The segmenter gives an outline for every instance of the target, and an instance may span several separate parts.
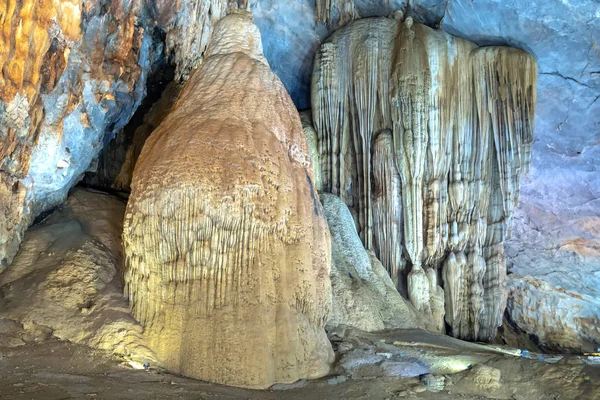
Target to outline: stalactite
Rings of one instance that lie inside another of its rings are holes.
[[[335,33],[322,47],[315,60],[312,91],[313,119],[318,136],[323,189],[339,195],[352,211],[365,246],[377,254],[401,289],[404,280],[412,303],[441,327],[440,316],[445,302],[445,318],[454,336],[476,340],[490,340],[493,336],[506,302],[505,266],[500,246],[509,233],[512,212],[517,202],[520,175],[530,162],[537,67],[534,58],[521,50],[499,47],[477,48],[474,44],[413,22],[410,17],[404,22],[383,18],[356,21]],[[410,266],[403,271],[400,254],[405,254]],[[442,277],[445,294],[438,291],[438,276]],[[392,227],[401,223],[403,231],[400,235]]]
[[[177,67],[176,72],[176,78],[185,81],[189,75],[202,61],[209,42],[214,24],[225,15],[228,10],[234,9],[239,5],[228,0],[181,0],[177,2],[164,1],[160,2],[158,15],[169,22],[165,26],[167,48],[174,53],[174,62]],[[169,8],[173,8],[174,16],[167,12]]]
[[[318,20],[330,25],[333,23],[334,15],[337,16],[336,21],[336,25],[343,25],[354,18],[356,15],[354,0],[315,0],[316,6],[316,16]]]
[[[205,61],[190,79],[170,114],[147,140],[135,168],[125,220],[123,237],[126,256],[125,287],[135,317],[144,325],[151,347],[168,368],[185,375],[223,384],[265,389],[276,382],[289,383],[300,379],[317,377],[328,374],[332,351],[323,328],[331,309],[330,250],[329,234],[317,193],[313,186],[314,179],[298,113],[280,81],[270,70],[262,53],[260,34],[248,12],[237,12],[222,19],[216,27]]]
[[[373,182],[373,210],[374,222],[373,226],[374,240],[373,246],[375,253],[382,262],[400,292],[407,296],[406,279],[404,268],[405,264],[402,254],[403,225],[402,216],[401,181],[395,165],[392,134],[387,130],[377,136],[373,145],[373,162],[372,166]]]

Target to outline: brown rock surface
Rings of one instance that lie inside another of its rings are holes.
[[[316,191],[312,187],[313,175],[298,113],[278,78],[271,72],[263,56],[260,35],[249,14],[239,13],[224,18],[217,26],[205,61],[189,80],[172,112],[146,142],[135,169],[124,229],[126,293],[131,301],[134,316],[143,324],[151,346],[168,368],[188,376],[229,385],[258,388],[326,375],[333,354],[323,328],[331,308],[329,234]]]
[[[191,68],[200,63],[214,23],[226,13],[228,0],[132,1],[86,0],[0,0],[0,133],[0,215],[0,270],[10,264],[27,227],[40,213],[65,201],[69,189],[76,184],[99,153],[106,141],[127,124],[146,94],[146,81],[149,74],[169,56],[177,63],[178,77],[184,78]]]

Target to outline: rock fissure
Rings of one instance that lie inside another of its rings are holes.
[[[570,81],[587,88],[593,89],[592,87],[587,84],[580,81],[572,77],[566,76],[563,75],[556,71],[552,71],[554,72],[540,72],[540,75],[546,75],[557,76],[565,80]]]

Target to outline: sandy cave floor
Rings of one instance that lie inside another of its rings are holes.
[[[0,347],[0,399],[163,399],[397,399],[401,398],[442,399],[600,399],[600,366],[592,366],[573,356],[567,357],[555,364],[551,364],[504,354],[483,354],[469,344],[455,350],[459,357],[483,357],[488,360],[481,363],[502,372],[502,376],[499,387],[472,377],[472,370],[446,376],[446,388],[438,393],[428,391],[418,378],[360,378],[361,374],[340,383],[333,383],[330,377],[290,386],[285,390],[255,391],[219,386],[154,370],[136,370],[86,346],[51,339],[45,342],[12,348]],[[418,343],[407,342],[407,346],[416,346],[436,357],[445,343],[432,343],[422,346]]]
[[[408,398],[431,399],[600,399],[600,364],[591,365],[590,359],[576,356],[544,357],[531,353],[529,358],[522,358],[518,350],[465,342],[446,336],[415,329],[390,331],[371,334],[343,327],[329,332],[338,360],[330,376],[314,381],[303,381],[268,391],[253,391],[216,385],[174,375],[151,367],[149,371],[132,369],[127,362],[115,359],[115,354],[130,354],[131,358],[142,362],[151,358],[151,351],[145,347],[141,327],[131,316],[123,296],[118,271],[120,256],[119,247],[124,201],[105,195],[77,189],[65,205],[27,233],[19,253],[10,269],[0,276],[0,399],[284,399],[395,399]],[[508,337],[513,346],[524,346],[528,343]],[[417,375],[431,373],[428,386]],[[91,346],[108,351],[92,350]]]

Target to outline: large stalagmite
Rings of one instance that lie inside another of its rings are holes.
[[[143,324],[151,346],[167,367],[185,375],[223,384],[264,389],[277,382],[289,383],[299,379],[320,377],[328,372],[333,353],[323,328],[331,309],[330,264],[330,239],[320,203],[312,183],[314,179],[299,116],[288,94],[263,57],[260,35],[249,13],[237,12],[226,17],[217,25],[204,62],[193,74],[171,113],[146,142],[135,169],[124,229],[126,292],[132,304],[134,316]]]
[[[412,22],[380,18],[356,21],[338,31],[323,45],[316,58],[312,86],[313,119],[318,136],[323,190],[340,196],[352,210],[363,243],[379,257],[398,286],[421,312],[429,316],[443,330],[445,320],[454,336],[469,339],[489,340],[494,336],[506,304],[506,273],[502,242],[509,234],[512,211],[518,200],[520,176],[530,163],[537,73],[536,61],[524,51],[500,47],[477,48],[474,44]]]

